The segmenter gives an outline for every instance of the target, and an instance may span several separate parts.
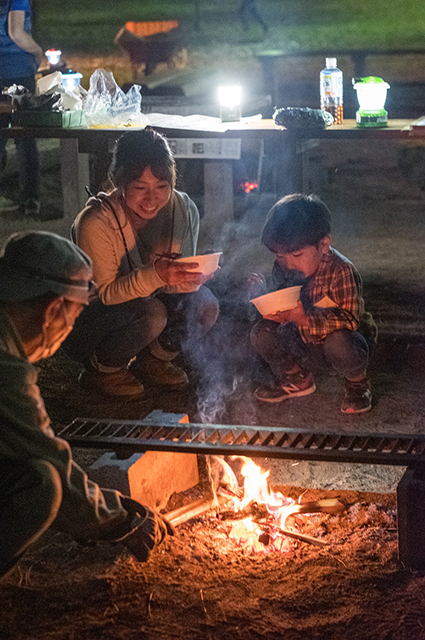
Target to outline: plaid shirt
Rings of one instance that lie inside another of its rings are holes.
[[[372,340],[376,340],[376,326],[371,315],[364,310],[363,290],[361,276],[350,261],[334,249],[330,248],[329,252],[323,256],[316,272],[304,282],[301,292],[301,298],[308,321],[307,325],[297,327],[304,342],[319,343],[331,332],[342,329],[358,330]],[[298,284],[291,279],[291,272],[283,270],[276,261],[273,270],[273,279],[277,289]],[[338,306],[325,308],[320,308],[313,306],[326,296]]]

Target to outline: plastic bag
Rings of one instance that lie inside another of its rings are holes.
[[[53,93],[49,95],[45,94],[38,96],[33,95],[28,89],[21,85],[14,84],[2,92],[2,93],[11,97],[12,99],[12,104],[17,110],[34,111],[63,111],[62,96],[58,93]]]
[[[125,94],[117,84],[112,73],[102,69],[97,69],[92,75],[90,79],[90,87],[84,103],[83,108],[88,125],[116,126],[137,125],[143,125],[147,124],[147,119],[141,112],[141,89],[140,85],[133,85]]]

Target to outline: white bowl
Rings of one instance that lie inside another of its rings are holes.
[[[213,273],[218,269],[220,256],[222,255],[222,251],[217,253],[214,253],[201,255],[197,255],[188,257],[184,257],[176,259],[176,262],[192,263],[198,263],[199,267],[194,267],[193,271],[200,272],[204,275],[209,275]]]
[[[269,315],[282,311],[289,310],[295,308],[300,297],[301,286],[295,286],[283,289],[260,296],[251,300],[263,317]]]

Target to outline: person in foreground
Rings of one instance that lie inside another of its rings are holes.
[[[52,233],[31,231],[11,235],[0,254],[0,545],[0,578],[8,574],[24,553],[50,526],[81,542],[91,543],[97,541],[122,542],[139,561],[146,561],[151,550],[173,531],[171,525],[160,515],[116,491],[99,488],[73,460],[69,444],[54,435],[37,383],[37,370],[32,364],[53,354],[72,329],[74,321],[88,300],[92,271],[90,259],[69,241]]]
[[[218,302],[209,289],[201,285],[209,279],[197,270],[197,262],[177,262],[174,258],[196,254],[199,225],[199,211],[187,194],[175,190],[176,168],[167,139],[148,127],[142,131],[126,133],[117,143],[109,174],[113,189],[90,198],[85,209],[78,215],[72,228],[72,238],[92,259],[97,291],[77,321],[74,331],[63,347],[71,358],[85,365],[79,381],[84,388],[113,396],[140,396],[144,391],[144,383],[177,389],[188,384],[187,373],[173,362],[184,346],[188,349],[214,325],[218,315]]]
[[[370,353],[376,340],[377,331],[372,316],[365,312],[360,275],[350,261],[331,246],[331,217],[327,206],[316,197],[293,193],[279,200],[270,211],[262,233],[262,243],[276,255],[272,276],[275,290],[302,284],[300,299],[295,309],[280,312],[259,321],[252,329],[251,342],[257,352],[269,365],[274,375],[274,384],[257,387],[254,397],[263,402],[276,403],[295,397],[306,396],[317,390],[310,369],[320,369],[344,378],[345,394],[341,407],[342,413],[353,414],[370,411],[372,404],[371,386],[367,374]]]

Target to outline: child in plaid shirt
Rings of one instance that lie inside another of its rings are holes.
[[[269,365],[274,375],[274,383],[256,388],[255,397],[262,402],[277,403],[293,397],[305,396],[314,392],[316,388],[310,369],[319,369],[344,377],[345,395],[341,408],[342,412],[349,414],[370,411],[372,399],[371,386],[366,374],[372,346],[376,341],[376,326],[371,315],[365,312],[360,275],[350,261],[331,247],[329,209],[317,197],[300,194],[292,194],[281,199],[270,210],[262,235],[262,243],[276,255],[272,276],[274,290],[302,284],[300,300],[295,308],[267,316],[252,328],[251,342],[257,352]]]

